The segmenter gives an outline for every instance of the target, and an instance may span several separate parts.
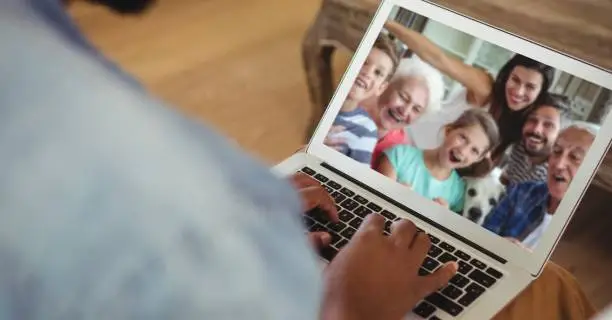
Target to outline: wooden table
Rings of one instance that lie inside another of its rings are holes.
[[[612,1],[607,0],[438,0],[435,2],[452,10],[472,17],[510,32],[553,48],[607,69],[612,69]],[[322,0],[321,8],[314,22],[304,38],[302,54],[304,66],[307,76],[310,96],[313,107],[311,126],[306,133],[306,137],[310,137],[330,100],[334,90],[332,78],[331,56],[338,47],[354,52],[371,19],[377,0]],[[595,179],[595,184],[612,192],[612,154],[608,154]]]

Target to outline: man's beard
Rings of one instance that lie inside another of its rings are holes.
[[[548,141],[545,137],[541,137],[533,134],[527,134],[527,136],[523,142],[523,145],[524,149],[528,156],[533,157],[541,157],[550,155],[551,149],[548,145]],[[535,150],[530,149],[527,145],[528,144],[525,140],[530,137],[535,137],[541,139],[540,145],[542,146],[539,149]]]
[[[105,6],[109,8],[117,13],[122,14],[138,14],[143,13],[149,8],[153,6],[157,1],[155,0],[88,0],[89,2]]]

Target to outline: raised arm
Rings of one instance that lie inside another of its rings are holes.
[[[467,88],[470,98],[475,105],[482,106],[486,105],[489,101],[492,90],[493,80],[485,71],[466,64],[460,60],[445,54],[441,48],[420,33],[406,27],[394,21],[387,21],[384,27],[409,47],[408,48],[423,60],[451,78],[457,81]]]

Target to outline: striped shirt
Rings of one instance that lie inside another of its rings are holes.
[[[529,156],[522,143],[517,143],[511,148],[510,155],[505,174],[508,180],[509,184],[514,184],[531,181],[547,181],[548,163],[547,160],[540,164],[533,164],[530,159]]]
[[[346,129],[342,132],[331,134],[329,138],[338,138],[343,139],[345,143],[341,145],[340,152],[359,162],[370,165],[373,152],[378,140],[377,126],[366,111],[363,108],[359,107],[354,110],[347,112],[340,112],[333,123],[334,126],[341,126]]]

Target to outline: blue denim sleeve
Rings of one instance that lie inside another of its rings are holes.
[[[266,166],[251,158],[217,134],[180,114],[127,83],[98,61],[35,21],[14,15],[0,4],[0,177],[0,319],[315,319],[318,313],[320,281],[315,257],[301,231],[299,199],[286,182],[272,175]]]
[[[483,224],[483,227],[494,233],[499,234],[504,223],[505,223],[512,206],[511,205],[519,193],[520,190],[515,185],[508,188],[506,195],[490,213],[486,218]]]

